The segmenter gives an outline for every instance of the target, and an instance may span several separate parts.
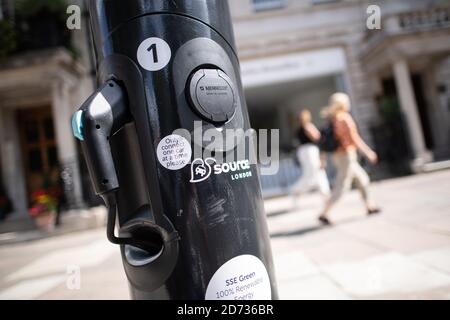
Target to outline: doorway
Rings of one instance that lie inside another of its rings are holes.
[[[50,106],[43,106],[18,111],[17,116],[18,125],[20,136],[22,156],[24,165],[28,199],[30,202],[32,193],[37,191],[58,185],[59,174],[56,143],[53,122],[53,118]]]

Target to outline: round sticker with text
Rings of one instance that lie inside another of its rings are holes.
[[[171,50],[167,42],[162,39],[155,37],[150,37],[141,42],[138,48],[137,53],[137,59],[141,67],[149,71],[156,71],[160,70],[166,66],[170,60],[171,56]]]
[[[206,292],[205,299],[210,300],[271,300],[271,287],[269,277],[266,268],[260,259],[252,255],[240,255],[224,263],[214,274],[209,282]]]
[[[165,137],[160,141],[157,147],[157,157],[161,165],[170,170],[176,170],[180,169],[184,167],[190,162],[192,151],[190,144],[185,138],[179,135],[173,134]]]

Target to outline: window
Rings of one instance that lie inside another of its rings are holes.
[[[339,0],[311,0],[311,1],[313,5],[322,4],[331,3],[341,1]]]
[[[254,9],[256,11],[263,11],[267,10],[278,9],[284,7],[286,4],[286,0],[252,0]]]

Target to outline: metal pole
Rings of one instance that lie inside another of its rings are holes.
[[[220,161],[236,151],[240,144],[239,139],[223,148],[213,148],[206,142],[192,140],[199,128],[203,132],[210,130],[225,140],[228,131],[250,129],[227,1],[219,0],[151,0],[99,0],[90,2],[90,11],[100,87],[73,117],[74,134],[80,139],[94,187],[109,208],[108,239],[120,245],[125,272],[129,281],[132,299],[277,299],[277,293],[270,245],[262,199],[257,164],[251,162],[253,149],[246,144],[246,152],[227,162]],[[114,231],[117,219],[118,233]]]

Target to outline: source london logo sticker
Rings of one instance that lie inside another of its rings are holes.
[[[190,182],[195,183],[203,181],[209,178],[211,174],[220,175],[218,174],[230,173],[232,181],[250,177],[251,177],[252,173],[250,169],[250,165],[249,160],[234,161],[220,164],[221,163],[217,163],[212,166],[212,164],[217,161],[212,158],[208,158],[204,160],[201,158],[197,158],[191,162],[191,177]]]

